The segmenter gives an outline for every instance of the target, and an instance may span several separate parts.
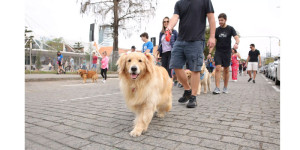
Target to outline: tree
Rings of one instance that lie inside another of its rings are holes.
[[[36,62],[35,66],[37,70],[41,69],[42,68],[41,65],[40,56],[40,52],[38,52],[36,58]]]
[[[119,30],[125,32],[129,37],[133,33],[137,33],[141,27],[143,22],[147,22],[146,18],[147,19],[154,16],[157,5],[157,0],[100,0],[91,2],[91,0],[82,0],[81,4],[81,8],[80,12],[83,14],[90,12],[97,15],[99,19],[103,22],[108,22],[113,29],[113,52],[112,61],[115,65],[118,58],[118,40]]]
[[[61,37],[59,38],[55,38],[51,40],[49,40],[45,43],[50,46],[51,46],[50,48],[52,51],[54,47],[54,50],[61,51],[63,50],[63,38]]]

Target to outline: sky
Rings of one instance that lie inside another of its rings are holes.
[[[261,56],[266,56],[266,52],[270,52],[270,45],[272,56],[280,55],[280,48],[278,40],[280,37],[280,4],[279,0],[211,0],[215,11],[216,24],[217,28],[219,25],[217,17],[220,13],[227,13],[227,24],[233,26],[241,35],[240,43],[238,51],[244,59],[247,58],[248,52],[250,50],[249,46],[251,43],[255,43],[257,49],[261,51]],[[25,0],[25,26],[27,26],[34,31],[35,36],[62,37],[69,41],[79,41],[89,43],[89,28],[90,24],[95,22],[95,18],[92,14],[88,15],[84,15],[80,14],[80,4],[81,0],[55,0]],[[148,25],[142,28],[139,33],[133,33],[131,37],[125,37],[121,32],[119,35],[119,48],[130,48],[133,44],[139,49],[141,49],[143,43],[138,35],[147,31],[150,37],[156,37],[158,44],[158,39],[159,33],[162,27],[162,20],[165,16],[172,17],[174,11],[174,7],[177,0],[158,0],[158,5],[155,17],[148,20]],[[249,37],[252,36],[274,36],[279,38],[257,37]],[[236,42],[232,39],[232,45]],[[175,28],[178,29],[178,22]]]

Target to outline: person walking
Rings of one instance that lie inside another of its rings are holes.
[[[91,70],[93,70],[93,67],[94,69],[97,73],[97,62],[98,58],[95,54],[95,52],[93,52],[93,55],[92,60],[93,58]]]
[[[255,83],[256,74],[257,74],[258,67],[261,67],[261,62],[260,51],[256,49],[254,44],[251,44],[250,47],[251,50],[249,51],[248,56],[246,63],[247,70],[250,78],[249,78],[248,82],[250,82],[252,79],[251,71],[253,74],[253,83]],[[259,59],[259,63],[258,65],[258,61]]]
[[[74,72],[74,60],[71,56],[70,60],[71,68],[71,72]]]
[[[51,62],[49,62],[48,67],[49,67],[49,71],[52,70],[52,66]]]
[[[212,6],[211,0],[192,0],[180,0],[175,3],[174,13],[166,30],[171,33],[179,20],[179,32],[178,37],[174,45],[172,50],[170,64],[170,68],[175,70],[176,75],[178,79],[182,84],[185,90],[183,96],[177,101],[180,103],[186,103],[188,100],[187,108],[195,108],[197,105],[196,97],[199,84],[200,80],[200,73],[203,63],[203,52],[205,45],[205,38],[206,18],[208,18],[210,29],[210,36],[208,40],[207,44],[209,48],[213,48],[215,44],[215,22],[213,4]],[[183,66],[188,63],[189,68],[192,73],[191,76],[191,86],[189,85]]]
[[[82,69],[87,70],[86,61],[85,57],[84,59],[83,57],[82,65]]]
[[[242,76],[243,72],[243,67],[242,60],[240,60],[239,63],[239,75]]]
[[[153,55],[153,43],[150,41],[149,41],[148,37],[149,39],[148,33],[145,32],[140,35],[140,36],[142,40],[144,43],[142,49],[142,53],[151,53],[149,54]]]
[[[223,71],[224,85],[223,89],[223,93],[228,93],[229,70],[229,68],[231,61],[231,37],[233,36],[236,42],[234,45],[234,49],[238,49],[238,45],[240,41],[238,36],[234,28],[233,27],[226,24],[227,18],[226,14],[225,13],[221,13],[218,17],[219,23],[220,26],[216,29],[216,32],[215,37],[217,41],[216,46],[216,50],[214,58],[216,67],[215,78],[215,83],[216,87],[213,92],[213,94],[220,94],[220,85],[221,67],[224,67]],[[207,57],[210,59],[213,48],[211,48]]]
[[[237,58],[241,59],[240,55],[237,51],[237,50],[233,48],[232,51],[231,62],[232,62],[231,66],[232,70],[232,80],[235,82],[237,82],[237,76],[239,68],[239,62]]]
[[[65,73],[65,71],[62,67],[63,56],[59,50],[57,53],[57,58],[58,70],[57,74],[59,74],[62,72],[60,71],[64,71],[62,73],[66,74]]]
[[[107,74],[108,66],[109,58],[107,57],[107,53],[105,50],[102,54],[101,67],[101,75],[103,78],[102,82],[105,83],[107,78]]]
[[[173,30],[171,31],[172,33],[170,41],[167,41],[166,38],[166,28],[168,27],[169,23],[169,17],[165,17],[163,20],[162,25],[162,29],[159,36],[159,48],[157,52],[159,53],[159,57],[161,57],[161,62],[162,66],[166,69],[171,79],[172,77],[171,69],[169,68],[171,56],[171,52],[175,42],[177,40],[178,34],[176,30]]]
[[[242,62],[244,75],[245,77],[247,73],[246,69],[247,70],[246,62],[243,60],[243,64]]]

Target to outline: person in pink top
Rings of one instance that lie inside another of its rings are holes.
[[[97,73],[97,62],[98,58],[95,53],[94,51],[93,54],[92,60],[93,58],[91,70],[93,70],[93,67]]]
[[[232,51],[231,59],[232,63],[231,65],[232,69],[232,80],[235,82],[237,82],[237,75],[239,67],[239,62],[237,58],[239,57],[239,59],[241,59],[240,55],[237,51],[237,50],[233,48]]]
[[[103,78],[103,81],[101,82],[105,83],[107,78],[107,74],[108,66],[109,58],[107,57],[107,53],[105,50],[102,54],[104,55],[102,55],[101,66],[101,74]]]

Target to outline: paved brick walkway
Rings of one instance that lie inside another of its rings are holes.
[[[211,150],[279,150],[280,140],[280,93],[273,89],[273,84],[268,83],[259,73],[256,80],[256,84],[246,82],[248,77],[239,77],[239,82],[229,82],[229,94],[212,95],[211,93],[207,94],[202,94],[197,97],[198,107],[194,109],[188,109],[183,105],[177,102],[178,98],[183,94],[183,89],[176,87],[173,88],[173,107],[163,120],[154,116],[147,132],[141,136],[136,138],[129,137],[129,133],[132,128],[132,123],[134,116],[126,107],[118,85],[118,79],[110,79],[104,84],[99,82],[95,84],[91,83],[83,84],[78,80],[43,82],[25,82],[25,133],[25,141],[26,149],[31,150],[42,150],[46,149],[65,150],[71,149],[90,150],[119,149],[140,150],[150,150],[179,149],[186,150],[190,149]],[[215,87],[213,82],[211,91]]]

